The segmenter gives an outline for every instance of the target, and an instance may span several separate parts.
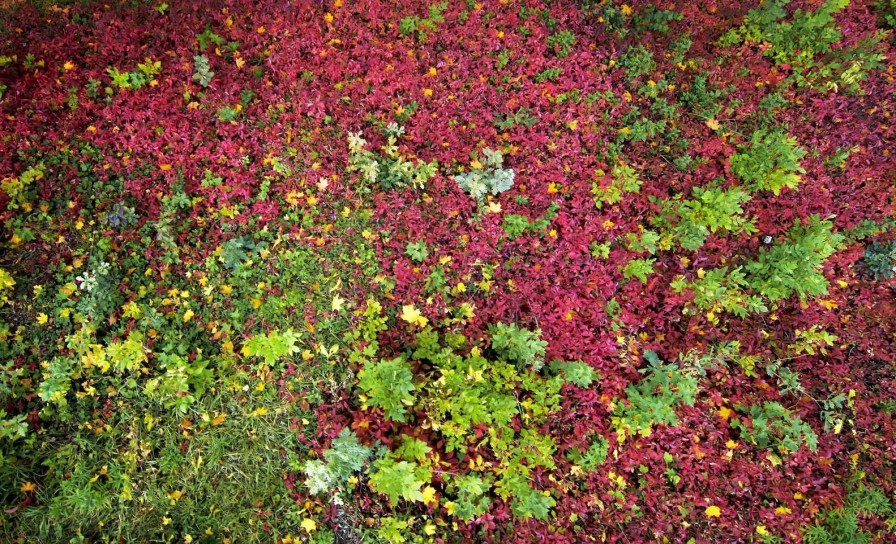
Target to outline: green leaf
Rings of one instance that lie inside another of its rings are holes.
[[[509,240],[514,240],[518,238],[529,229],[530,225],[529,219],[523,215],[515,214],[507,214],[504,218],[502,226]]]
[[[194,63],[194,73],[192,79],[198,83],[203,87],[209,87],[211,81],[215,74],[210,68],[209,61],[205,55],[198,55],[193,57]]]
[[[598,435],[592,442],[588,449],[582,457],[580,464],[586,470],[592,471],[596,470],[598,466],[604,464],[609,452],[609,442],[602,435]]]
[[[372,449],[360,443],[354,434],[345,427],[338,437],[334,439],[330,448],[324,451],[323,455],[330,469],[338,481],[344,481],[354,472],[359,471],[372,453]]]
[[[331,447],[323,452],[323,456],[326,462],[318,460],[312,460],[305,463],[302,469],[305,474],[305,483],[309,488],[310,494],[319,494],[337,490],[344,485],[351,475],[362,469],[365,463],[372,453],[372,449],[360,443],[355,435],[346,427],[333,442]]]
[[[634,277],[643,283],[647,284],[647,275],[653,273],[653,265],[656,261],[655,257],[647,259],[634,259],[626,263],[623,269],[623,275],[625,279],[628,279]]]
[[[529,471],[520,466],[520,470],[508,471],[499,482],[499,492],[504,500],[511,499],[510,504],[514,516],[524,519],[531,518],[542,520],[547,518],[551,508],[555,505],[554,499],[548,495],[534,489],[529,485],[527,477]]]
[[[619,429],[627,428],[634,432],[649,433],[653,425],[662,424],[674,426],[678,424],[678,418],[674,409],[681,404],[693,405],[698,388],[698,381],[695,376],[685,373],[675,364],[662,365],[656,354],[646,349],[645,357],[651,365],[639,371],[645,375],[642,380],[626,388],[626,403],[621,409],[618,416],[612,418]]]
[[[412,502],[423,502],[422,486],[428,482],[420,478],[421,467],[406,461],[396,462],[392,457],[386,457],[378,460],[374,463],[375,471],[370,476],[370,482],[372,489],[389,497],[390,503],[394,508],[401,499]]]
[[[406,435],[402,435],[402,444],[393,452],[400,458],[412,462],[421,462],[425,460],[427,456],[432,450],[426,443],[416,438]]]
[[[639,193],[642,182],[635,171],[631,166],[624,164],[617,164],[611,171],[611,180],[609,186],[603,187],[596,181],[592,183],[592,193],[594,197],[595,205],[600,209],[606,204],[614,204],[620,202],[624,193]],[[604,175],[603,170],[599,174]]]
[[[405,253],[407,255],[416,262],[423,262],[429,254],[426,242],[422,240],[408,244]]]
[[[248,355],[262,357],[266,365],[272,365],[281,358],[301,351],[296,344],[300,338],[299,334],[290,329],[282,332],[278,331],[272,331],[266,334],[255,335],[245,344],[245,348]]]
[[[406,406],[412,406],[416,397],[412,394],[415,390],[411,368],[403,356],[390,360],[382,360],[378,362],[366,365],[359,373],[360,380],[358,385],[368,398],[367,404],[382,408],[387,418],[399,422],[405,422],[407,413]]]
[[[751,421],[749,426],[738,421],[732,420],[732,426],[739,428],[745,439],[761,448],[775,447],[783,453],[795,453],[804,442],[811,451],[817,450],[817,436],[809,425],[804,422],[790,411],[777,402],[766,401],[760,405],[751,405],[748,411]]]
[[[566,381],[579,387],[586,388],[590,386],[594,381],[600,378],[600,374],[591,366],[581,361],[571,361],[567,362],[558,360],[551,363],[550,368],[556,372],[560,372]]]
[[[731,156],[729,160],[732,172],[745,182],[749,184],[753,190],[768,190],[778,195],[783,188],[796,188],[805,170],[800,166],[800,162],[807,152],[797,145],[796,139],[781,130],[771,130],[759,129],[752,134],[750,145],[740,146],[740,151]]]
[[[798,219],[785,235],[785,240],[767,249],[761,249],[758,257],[745,265],[748,280],[751,287],[772,301],[785,299],[796,293],[801,300],[814,296],[822,295],[827,292],[828,283],[821,269],[825,260],[835,253],[843,239],[841,235],[832,232],[833,226],[831,222],[820,220],[818,216],[810,216],[808,221],[802,222]]]
[[[485,163],[484,168],[478,169],[473,169],[469,172],[456,175],[453,178],[461,189],[482,204],[488,194],[497,195],[512,188],[515,176],[513,169],[502,169],[503,157],[500,151],[496,151],[486,148],[483,152]]]
[[[537,371],[543,363],[547,342],[540,339],[541,330],[531,331],[519,328],[516,324],[507,325],[500,323],[491,328],[491,347],[505,358],[516,363],[522,367],[531,366]]]

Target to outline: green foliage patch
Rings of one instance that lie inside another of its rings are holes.
[[[663,230],[670,231],[672,236],[683,248],[694,251],[700,248],[711,233],[751,234],[756,232],[754,221],[743,216],[742,204],[750,200],[751,196],[743,189],[733,188],[727,190],[695,187],[693,191],[693,198],[685,200],[673,199],[664,202],[662,211],[658,217],[654,219],[654,223]]]
[[[401,154],[397,145],[399,137],[404,133],[404,128],[395,123],[391,123],[385,128],[386,143],[381,149],[381,154],[365,149],[367,142],[359,133],[350,133],[348,137],[349,153],[349,160],[348,171],[360,173],[362,178],[369,187],[377,183],[382,189],[421,188],[436,174],[438,165],[435,160],[428,162],[407,160]]]
[[[785,8],[792,0],[770,0],[762,3],[748,12],[742,25],[726,33],[720,41],[723,46],[741,43],[768,44],[763,53],[777,64],[787,64],[794,70],[788,79],[798,85],[837,91],[841,88],[848,92],[860,92],[859,84],[866,79],[869,71],[883,68],[883,56],[878,50],[884,34],[878,33],[863,39],[853,47],[835,47],[841,40],[842,34],[834,16],[850,4],[850,0],[826,0],[813,11],[798,9],[791,14]]]
[[[364,364],[360,374],[359,390],[366,406],[382,409],[387,418],[397,422],[423,424],[436,431],[448,451],[472,455],[480,448],[486,447],[497,461],[488,466],[473,463],[468,473],[442,475],[449,511],[460,519],[468,520],[482,513],[496,496],[508,502],[516,517],[544,519],[555,502],[549,493],[534,490],[527,477],[535,467],[553,468],[554,440],[537,429],[560,405],[560,388],[565,382],[587,388],[598,376],[594,370],[580,362],[555,362],[550,365],[553,376],[542,377],[546,345],[538,331],[531,331],[512,324],[499,323],[491,327],[488,355],[477,343],[471,347],[467,338],[457,333],[440,335],[428,326],[417,332],[412,349],[392,359],[379,359],[375,340],[355,347],[351,358]],[[434,452],[430,444],[405,436],[400,446],[374,462],[370,470],[371,488],[388,496],[393,506],[401,501],[424,502],[433,490]],[[378,304],[372,302],[358,315],[363,315],[361,329],[381,330],[383,323]],[[415,374],[409,361],[414,361],[431,370]],[[474,439],[474,428],[486,429],[486,435],[480,440]]]
[[[514,183],[515,174],[513,170],[503,168],[503,156],[501,152],[486,148],[482,150],[484,163],[479,164],[477,160],[475,167],[471,171],[455,175],[454,178],[461,190],[467,193],[481,204],[485,199],[487,195],[497,195],[511,189]]]
[[[783,188],[795,189],[801,180],[800,175],[806,172],[800,165],[800,161],[806,155],[806,151],[797,145],[796,139],[779,130],[770,130],[759,129],[752,134],[749,145],[740,146],[740,151],[729,158],[732,171],[754,191],[768,190],[778,195]]]

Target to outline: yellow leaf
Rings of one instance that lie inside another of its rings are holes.
[[[159,168],[164,171],[168,171],[172,169],[172,165],[170,164],[161,164],[160,163]]]
[[[176,490],[166,494],[166,495],[172,503],[176,502],[183,496],[184,492],[181,490]]]
[[[755,530],[758,535],[763,536],[770,534],[764,525],[758,525]]]
[[[332,301],[331,307],[333,311],[340,311],[343,307],[346,301],[337,294]]]
[[[223,423],[226,419],[226,414],[220,414],[216,416],[216,417],[212,419],[211,423],[213,426],[217,426]]]
[[[775,509],[775,514],[782,515],[787,515],[792,513],[792,510],[788,507],[784,506],[780,506]]]
[[[732,410],[728,408],[723,406],[718,411],[719,416],[723,419],[727,421],[731,416],[733,412]]]
[[[123,309],[123,314],[125,317],[138,318],[140,317],[141,311],[138,305],[134,301],[130,301],[122,307]]]
[[[412,324],[416,324],[421,327],[425,327],[429,320],[421,314],[413,305],[404,305],[402,308],[401,318],[405,321]]]
[[[720,126],[719,122],[715,119],[711,118],[706,121],[706,126],[712,130],[715,131],[719,130]]]
[[[500,203],[494,202],[490,202],[487,207],[489,212],[492,213],[500,213],[502,210]]]
[[[301,523],[301,528],[309,534],[316,530],[317,526],[315,521],[309,518],[305,518]]]
[[[828,299],[824,299],[819,301],[819,304],[829,310],[832,310],[838,308],[839,306],[834,300]]]
[[[423,490],[423,500],[424,504],[431,505],[431,504],[436,505],[439,503],[436,497],[436,490],[431,486],[426,486]]]
[[[187,322],[190,321],[195,314],[194,313],[191,309],[187,309],[183,316],[183,322]]]
[[[37,323],[42,325],[47,323],[48,321],[48,316],[44,313],[39,313],[36,319]]]
[[[36,487],[36,485],[29,481],[24,483],[20,486],[20,491],[24,493],[35,491]]]
[[[713,517],[717,518],[721,516],[721,511],[719,507],[714,505],[710,505],[712,506],[707,507],[705,511],[705,516],[708,518],[713,518]]]

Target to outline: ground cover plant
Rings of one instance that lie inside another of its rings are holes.
[[[627,0],[362,1],[8,0],[0,7],[0,542],[50,543],[701,542],[812,543],[896,542],[896,119],[896,12],[892,1],[832,0],[669,1]]]

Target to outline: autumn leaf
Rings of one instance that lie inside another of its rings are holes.
[[[428,505],[438,505],[438,500],[436,496],[436,490],[431,486],[425,486],[423,490],[423,502]]]
[[[710,505],[712,506],[707,507],[705,511],[705,516],[708,518],[717,518],[721,516],[721,511],[719,507],[715,505]]]
[[[719,408],[718,413],[719,416],[726,421],[728,421],[733,413],[733,411],[729,408],[723,406]]]
[[[421,314],[413,305],[404,305],[402,308],[401,319],[409,323],[417,325],[421,327],[425,327],[429,320]]]
[[[315,521],[309,518],[305,518],[301,523],[301,528],[309,534],[316,530],[317,526]]]
[[[175,490],[166,494],[169,500],[172,505],[176,503],[185,493],[181,490]]]
[[[337,293],[334,297],[331,304],[332,311],[340,311],[344,306],[346,300],[341,297]]]

